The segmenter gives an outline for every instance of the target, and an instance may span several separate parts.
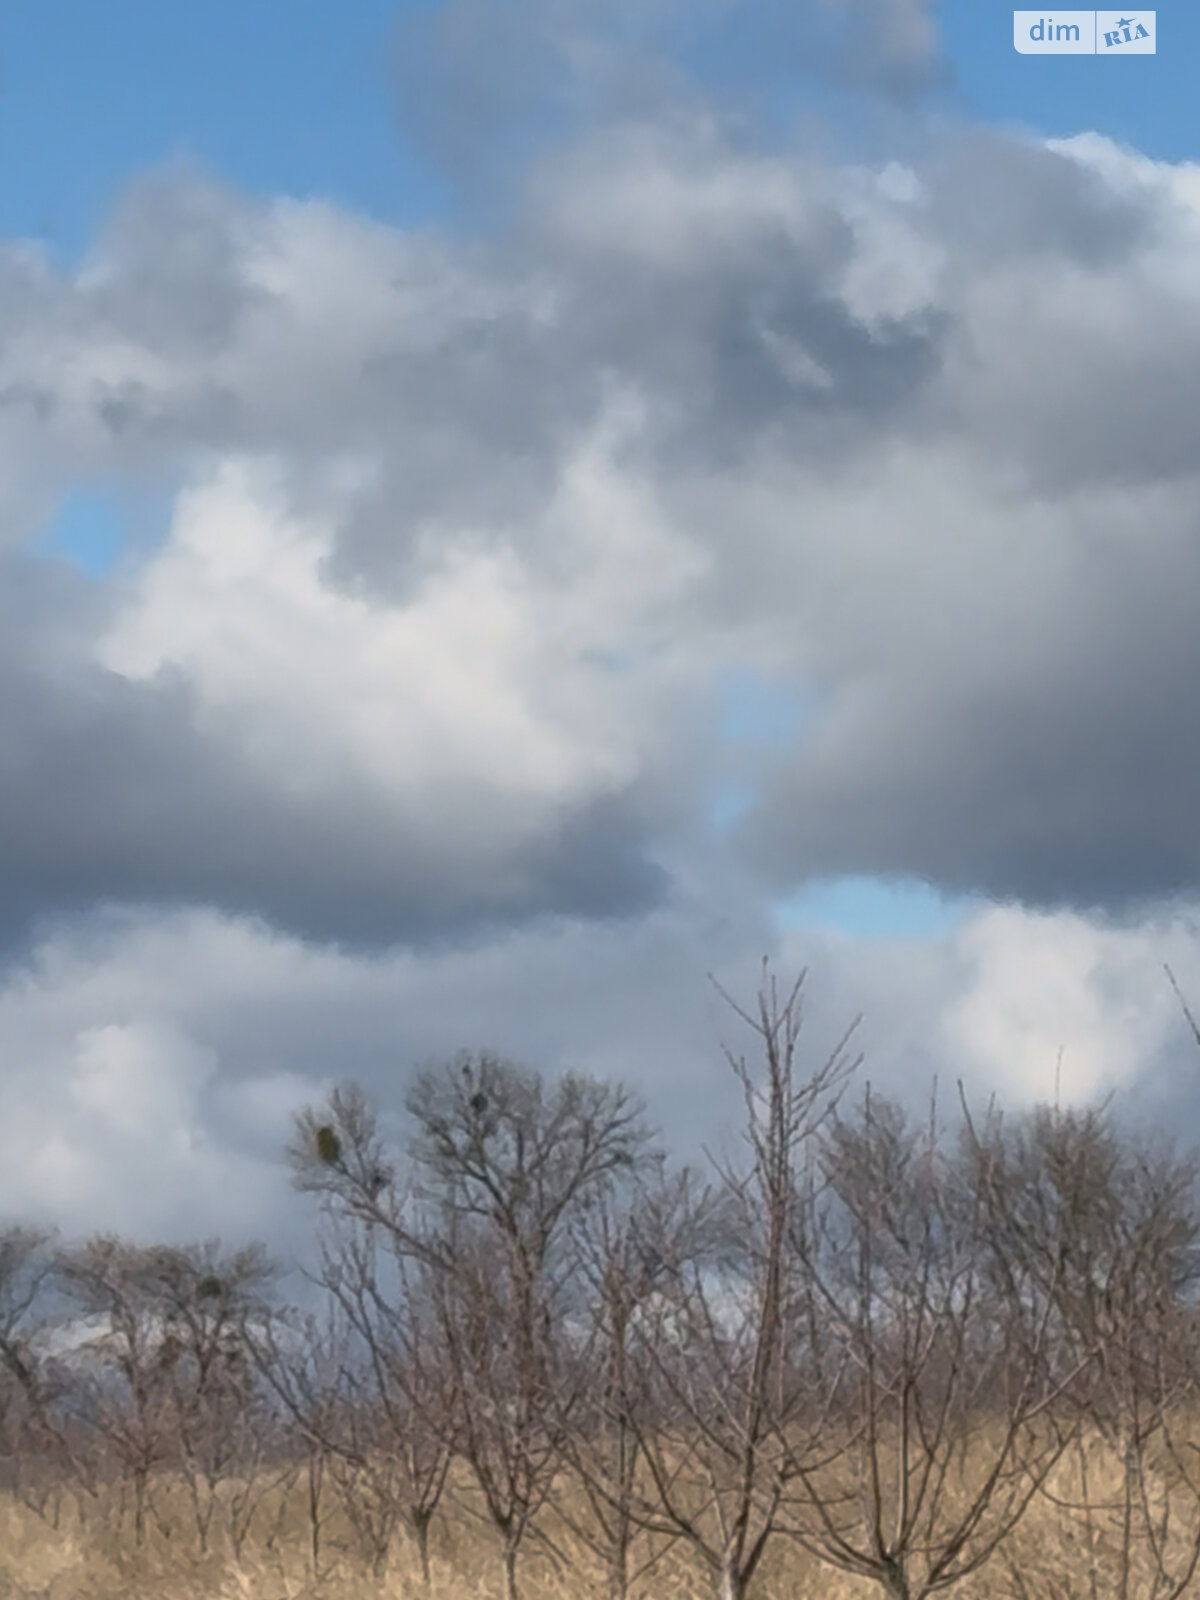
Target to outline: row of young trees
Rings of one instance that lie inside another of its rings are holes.
[[[797,1067],[803,976],[782,996],[766,969],[754,1009],[732,1007],[755,1049],[726,1053],[742,1102],[741,1153],[711,1158],[705,1173],[672,1166],[624,1088],[570,1074],[555,1082],[488,1054],[419,1074],[406,1098],[413,1136],[402,1153],[382,1139],[375,1110],[353,1083],[298,1118],[290,1151],[297,1187],[317,1197],[321,1313],[302,1316],[282,1303],[261,1249],[136,1249],[108,1238],[54,1252],[44,1237],[13,1229],[0,1241],[0,1423],[11,1489],[45,1510],[67,1486],[82,1505],[111,1479],[125,1486],[137,1541],[156,1515],[155,1486],[166,1476],[185,1484],[202,1551],[218,1530],[236,1555],[278,1486],[304,1481],[314,1568],[321,1569],[322,1503],[331,1488],[380,1579],[403,1538],[427,1585],[431,1530],[447,1498],[488,1521],[497,1536],[508,1600],[535,1560],[563,1569],[585,1547],[603,1564],[612,1600],[653,1592],[654,1570],[670,1550],[688,1548],[719,1600],[744,1600],[783,1547],[909,1600],[964,1587],[985,1571],[998,1592],[1175,1600],[1195,1576],[1200,1558],[1200,1216],[1194,1162],[1121,1130],[1105,1110],[973,1114],[960,1090],[952,1133],[933,1096],[927,1121],[855,1085],[852,1029],[814,1072]],[[1072,1532],[1055,1569],[1033,1580],[1021,1543],[1033,1506]],[[96,1318],[81,1362],[46,1344],[47,1319]]]

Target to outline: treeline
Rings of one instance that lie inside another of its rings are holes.
[[[821,1592],[819,1572],[840,1569],[896,1600],[943,1593],[1171,1600],[1190,1590],[1200,1556],[1200,1231],[1195,1160],[1121,1128],[1106,1110],[974,1111],[959,1091],[947,1120],[935,1097],[919,1122],[859,1082],[848,1034],[816,1071],[798,1069],[802,982],[782,995],[767,970],[751,1008],[726,999],[750,1038],[749,1056],[726,1051],[741,1102],[740,1152],[697,1170],[674,1167],[626,1089],[575,1074],[556,1081],[487,1054],[419,1074],[406,1097],[411,1139],[390,1149],[367,1097],[351,1083],[298,1117],[289,1154],[298,1188],[313,1198],[321,1311],[304,1313],[282,1302],[276,1272],[262,1248],[137,1248],[107,1237],[68,1249],[20,1227],[0,1236],[0,1452],[4,1491],[49,1520],[115,1502],[136,1546],[158,1533],[239,1559],[294,1487],[304,1494],[311,1569],[321,1575],[331,1498],[376,1580],[401,1551],[428,1588],[432,1532],[452,1508],[490,1526],[508,1600],[539,1567],[569,1579],[585,1553],[612,1600],[655,1594],[656,1573],[685,1550],[717,1599]],[[815,1588],[782,1587],[778,1556],[801,1550]]]

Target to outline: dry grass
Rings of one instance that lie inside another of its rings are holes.
[[[83,1522],[71,1500],[60,1502],[57,1526],[22,1505],[0,1499],[0,1600],[209,1600],[425,1600],[415,1554],[398,1538],[387,1576],[374,1579],[343,1517],[331,1509],[322,1537],[321,1575],[313,1575],[302,1487],[291,1490],[276,1541],[251,1534],[239,1564],[219,1536],[209,1557],[200,1557],[193,1528],[189,1538],[188,1507],[180,1488],[158,1485],[154,1496],[157,1515],[141,1550],[134,1545],[130,1512],[121,1515],[115,1491],[101,1503],[86,1502]],[[461,1509],[449,1508],[435,1523],[431,1538],[432,1587],[427,1600],[499,1600],[503,1592],[499,1544],[491,1530]],[[524,1600],[599,1600],[606,1592],[604,1573],[596,1556],[580,1546],[558,1540],[569,1561],[562,1571],[532,1543],[523,1555],[520,1572]],[[832,1573],[817,1574],[803,1553],[782,1548],[770,1554],[756,1591],[762,1596],[820,1595],[821,1600],[851,1600],[871,1589]],[[677,1546],[634,1589],[639,1600],[708,1600],[710,1590],[704,1572]],[[262,1524],[267,1528],[281,1508],[268,1506]]]
[[[0,1498],[0,1600],[335,1600],[425,1600],[415,1554],[398,1536],[387,1575],[376,1580],[332,1494],[323,1509],[320,1573],[314,1574],[303,1481],[265,1503],[237,1561],[220,1527],[214,1528],[211,1552],[201,1556],[185,1490],[178,1482],[158,1481],[153,1490],[154,1511],[143,1547],[134,1544],[131,1509],[114,1487],[97,1500],[63,1494],[48,1504],[40,1516],[24,1505]],[[952,1592],[962,1600],[1089,1600],[1118,1593],[1119,1517],[1100,1511],[1092,1518],[1041,1501],[1007,1542],[1004,1557]],[[491,1529],[460,1507],[448,1507],[435,1522],[431,1537],[432,1585],[427,1600],[499,1600],[503,1593],[499,1545]],[[782,1539],[771,1548],[752,1591],[755,1600],[858,1600],[881,1593],[872,1584],[821,1567]],[[602,1600],[606,1578],[596,1557],[555,1527],[552,1534],[566,1561],[556,1563],[530,1543],[520,1568],[523,1600]],[[1049,1487],[1060,1500],[1079,1501],[1085,1485],[1093,1506],[1120,1501],[1121,1466],[1112,1450],[1092,1438],[1084,1454],[1063,1459]],[[711,1600],[709,1578],[685,1549],[676,1546],[635,1588],[635,1600]],[[1197,1509],[1185,1493],[1176,1508],[1175,1553],[1182,1552]],[[1140,1556],[1132,1571],[1131,1600],[1153,1594],[1148,1567]],[[1155,1493],[1169,1492],[1161,1475]]]

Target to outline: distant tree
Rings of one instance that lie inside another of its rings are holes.
[[[587,1308],[586,1333],[575,1354],[580,1374],[564,1389],[571,1410],[561,1417],[560,1441],[570,1473],[554,1503],[560,1520],[605,1564],[611,1600],[627,1600],[632,1587],[647,1576],[681,1537],[678,1527],[657,1509],[646,1481],[641,1436],[658,1425],[652,1383],[643,1342],[675,1274],[713,1249],[717,1210],[707,1193],[697,1198],[691,1172],[670,1173],[659,1162],[629,1186],[601,1194],[580,1216],[573,1233],[573,1255]]]
[[[1057,1517],[1080,1532],[1091,1585],[1122,1600],[1173,1600],[1190,1591],[1200,1563],[1200,1477],[1193,1434],[1200,1384],[1195,1307],[1200,1284],[1200,1227],[1196,1157],[1178,1158],[1166,1141],[1118,1128],[1106,1107],[1067,1111],[1042,1106],[996,1130],[991,1143],[990,1207],[993,1225],[1004,1236],[1005,1255],[1051,1304],[1053,1341],[1063,1364],[1086,1362],[1068,1391],[1082,1429],[1070,1484],[1042,1487]],[[1023,1579],[1010,1570],[1015,1593],[1021,1594]]]
[[[358,1347],[358,1361],[346,1370],[350,1406],[341,1414],[342,1430],[330,1436],[331,1470],[342,1491],[346,1508],[370,1548],[375,1577],[383,1577],[392,1530],[401,1525],[414,1545],[424,1588],[430,1588],[429,1533],[444,1491],[461,1424],[457,1379],[438,1325],[428,1264],[395,1250],[395,1238],[352,1216],[331,1217],[320,1244],[322,1268],[318,1280],[340,1312]]]
[[[73,1302],[78,1315],[93,1322],[95,1331],[81,1343],[76,1355],[86,1358],[86,1365],[78,1375],[71,1401],[77,1414],[98,1435],[105,1451],[117,1464],[123,1483],[132,1487],[135,1544],[144,1543],[147,1513],[154,1510],[152,1486],[155,1470],[177,1460],[177,1438],[172,1423],[169,1374],[159,1355],[163,1329],[154,1316],[159,1307],[147,1268],[147,1252],[110,1236],[98,1236],[81,1245],[60,1250],[56,1264],[57,1278]]]
[[[161,1335],[156,1361],[166,1379],[177,1455],[176,1468],[186,1485],[201,1553],[207,1553],[214,1516],[219,1512],[234,1549],[243,1544],[251,1522],[276,1476],[264,1474],[265,1457],[274,1421],[263,1399],[249,1345],[254,1328],[262,1323],[270,1307],[277,1270],[260,1245],[223,1253],[218,1239],[200,1245],[150,1248],[143,1253],[140,1268],[151,1302],[151,1316]]]
[[[253,1361],[281,1407],[299,1469],[295,1476],[303,1475],[309,1565],[314,1583],[323,1583],[327,1577],[325,1532],[329,1521],[329,1466],[344,1434],[343,1417],[352,1389],[347,1377],[353,1366],[352,1335],[335,1301],[329,1299],[318,1314],[291,1307],[276,1309],[253,1333],[249,1344]]]
[[[68,1441],[54,1418],[49,1368],[37,1346],[51,1322],[46,1303],[53,1272],[53,1231],[12,1225],[0,1233],[0,1459],[4,1460],[6,1487],[40,1515],[50,1506],[56,1517],[61,1474],[71,1457]]]
[[[343,1085],[322,1109],[301,1112],[291,1153],[298,1185],[322,1196],[328,1207],[386,1235],[395,1259],[412,1261],[425,1271],[423,1289],[455,1392],[461,1426],[456,1438],[488,1517],[501,1538],[507,1600],[516,1600],[518,1554],[530,1534],[548,1549],[545,1533],[533,1526],[561,1464],[562,1384],[575,1368],[564,1357],[565,1318],[574,1302],[569,1248],[571,1223],[580,1208],[648,1156],[649,1140],[639,1103],[623,1089],[570,1073],[549,1087],[539,1074],[493,1055],[461,1056],[443,1068],[420,1073],[406,1101],[414,1129],[407,1182],[401,1188],[378,1135],[376,1117],[357,1085]]]
[[[260,1245],[224,1252],[218,1239],[191,1246],[133,1246],[109,1235],[58,1251],[54,1274],[76,1315],[91,1322],[92,1330],[75,1353],[68,1397],[77,1424],[96,1434],[133,1490],[135,1542],[143,1543],[156,1472],[169,1468],[187,1484],[199,1546],[207,1551],[213,1519],[219,1508],[233,1546],[240,1545],[264,1490],[259,1475],[271,1421],[260,1400],[248,1343],[251,1327],[266,1316],[277,1272]]]
[[[839,1115],[820,1141],[824,1196],[794,1240],[798,1259],[819,1300],[827,1335],[849,1368],[848,1404],[839,1420],[845,1449],[826,1471],[797,1463],[794,1536],[818,1560],[873,1581],[890,1600],[917,1600],[956,1587],[989,1563],[1012,1533],[1074,1436],[1063,1414],[1064,1393],[1088,1362],[1086,1351],[1063,1363],[1051,1348],[1058,1270],[1040,1284],[1023,1278],[1011,1244],[997,1228],[991,1198],[1003,1185],[988,1147],[966,1117],[962,1159],[942,1147],[933,1100],[927,1128],[913,1127],[897,1105],[872,1094],[869,1085],[857,1114]],[[1046,1234],[1049,1257],[1059,1259],[1064,1233],[1060,1225]]]
[[[632,1382],[620,1398],[644,1464],[645,1489],[631,1508],[644,1527],[673,1534],[699,1555],[721,1600],[744,1600],[786,1509],[786,1495],[802,1466],[829,1456],[826,1429],[839,1375],[805,1351],[812,1324],[812,1286],[795,1243],[803,1227],[805,1157],[859,1063],[844,1052],[856,1023],[808,1078],[798,1076],[795,1059],[800,1037],[802,972],[782,1002],[766,962],[754,1012],[719,992],[755,1036],[762,1060],[754,1065],[725,1049],[744,1102],[746,1162],[716,1162],[716,1191],[683,1190],[680,1211],[651,1240],[657,1292],[641,1299],[636,1318],[628,1298],[621,1307],[633,1337],[628,1355],[616,1345]]]

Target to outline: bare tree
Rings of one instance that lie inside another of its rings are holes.
[[[290,1308],[273,1312],[253,1332],[249,1345],[251,1357],[281,1407],[302,1465],[308,1538],[308,1562],[314,1581],[320,1583],[328,1575],[324,1559],[329,1466],[345,1434],[341,1416],[347,1405],[347,1375],[353,1364],[351,1333],[335,1301],[328,1300],[322,1317]]]
[[[53,1261],[48,1248],[54,1236],[50,1231],[17,1226],[0,1231],[0,1367],[22,1391],[32,1389],[35,1379],[35,1360],[30,1343],[37,1331],[35,1309],[53,1270]]]
[[[507,1596],[516,1600],[518,1554],[529,1535],[548,1550],[547,1536],[533,1525],[559,1469],[561,1403],[549,1399],[572,1369],[560,1359],[559,1330],[571,1303],[568,1233],[576,1209],[642,1158],[648,1146],[639,1106],[625,1090],[570,1073],[549,1087],[538,1074],[492,1055],[462,1056],[443,1070],[420,1073],[406,1101],[415,1129],[411,1150],[411,1184],[401,1190],[379,1140],[374,1116],[356,1085],[343,1086],[322,1113],[302,1112],[293,1153],[298,1182],[363,1222],[387,1231],[397,1257],[421,1262],[428,1271],[428,1295],[461,1408],[460,1447],[488,1519],[501,1538]]]
[[[1196,1196],[1197,1158],[1178,1159],[1166,1143],[1118,1130],[1104,1107],[1066,1112],[1042,1106],[1010,1127],[996,1145],[995,1163],[1005,1232],[1027,1275],[1053,1297],[1055,1341],[1061,1350],[1095,1355],[1070,1392],[1093,1447],[1077,1449],[1072,1483],[1043,1489],[1058,1514],[1078,1521],[1087,1553],[1089,1586],[1125,1600],[1172,1600],[1188,1591],[1200,1563],[1200,1477],[1188,1432],[1200,1386],[1194,1306],[1200,1282],[1200,1217]],[[1116,1495],[1096,1489],[1102,1476],[1117,1483]]]
[[[583,1375],[568,1387],[574,1414],[564,1417],[560,1435],[569,1473],[565,1493],[554,1500],[559,1518],[605,1564],[611,1600],[627,1600],[630,1589],[657,1565],[680,1536],[677,1528],[646,1502],[640,1431],[654,1428],[653,1404],[644,1361],[639,1366],[637,1346],[658,1303],[685,1262],[695,1262],[714,1246],[716,1211],[709,1194],[697,1199],[689,1170],[668,1176],[659,1162],[628,1189],[604,1193],[582,1214],[574,1231],[574,1258],[588,1304],[586,1334],[574,1356]]]
[[[271,1421],[249,1352],[253,1327],[264,1319],[277,1270],[258,1246],[223,1253],[218,1239],[201,1245],[153,1248],[143,1253],[140,1271],[151,1303],[151,1315],[161,1336],[156,1363],[166,1377],[177,1453],[176,1469],[186,1484],[201,1553],[208,1551],[213,1518],[219,1511],[234,1548],[243,1545],[251,1521],[270,1485],[260,1470]]]
[[[538,1074],[488,1055],[460,1058],[446,1072],[422,1074],[407,1102],[419,1130],[414,1148],[428,1236],[453,1269],[437,1274],[436,1298],[442,1329],[461,1391],[462,1448],[489,1519],[502,1537],[507,1600],[517,1600],[517,1556],[531,1532],[550,1548],[533,1521],[547,1500],[562,1459],[561,1436],[578,1392],[566,1334],[575,1299],[569,1229],[574,1215],[644,1157],[649,1144],[638,1104],[622,1089],[570,1074],[549,1089]]]
[[[801,1360],[800,1347],[809,1322],[810,1296],[795,1249],[803,1153],[829,1116],[857,1063],[844,1053],[855,1023],[823,1065],[804,1081],[796,1075],[802,972],[783,1002],[765,964],[754,1014],[719,992],[755,1034],[763,1056],[761,1079],[742,1056],[724,1052],[743,1093],[749,1161],[744,1168],[717,1162],[718,1189],[697,1194],[683,1186],[668,1228],[642,1229],[635,1260],[639,1275],[630,1294],[628,1270],[607,1287],[616,1420],[631,1433],[642,1468],[640,1481],[627,1449],[607,1490],[608,1503],[651,1531],[681,1539],[702,1559],[722,1600],[743,1600],[780,1521],[787,1486],[803,1461],[816,1453],[836,1381],[826,1367]]]
[[[460,1428],[458,1379],[438,1327],[430,1266],[395,1248],[395,1236],[382,1237],[377,1226],[346,1215],[333,1215],[321,1243],[322,1270],[319,1281],[339,1307],[361,1350],[361,1359],[348,1375],[353,1401],[343,1418],[348,1431],[332,1442],[334,1479],[344,1489],[346,1508],[372,1550],[375,1576],[383,1576],[392,1531],[401,1524],[415,1547],[424,1587],[430,1587],[429,1533],[443,1493]]]
[[[4,1458],[6,1487],[34,1511],[57,1519],[62,1470],[71,1459],[68,1442],[54,1419],[49,1371],[37,1347],[50,1322],[44,1305],[53,1274],[52,1231],[15,1226],[0,1232],[0,1457]]]
[[[963,1159],[955,1160],[940,1147],[934,1098],[927,1129],[911,1128],[898,1106],[872,1095],[868,1087],[858,1115],[839,1118],[822,1141],[821,1167],[828,1186],[808,1228],[797,1236],[797,1250],[853,1373],[852,1402],[841,1425],[846,1450],[830,1471],[798,1466],[795,1537],[811,1553],[834,1567],[872,1579],[891,1600],[917,1600],[960,1583],[993,1559],[1072,1438],[1055,1408],[1075,1371],[1058,1374],[1048,1346],[1056,1277],[1032,1294],[1017,1282],[997,1230],[990,1228],[986,1188],[995,1178],[968,1116]],[[1051,1253],[1059,1251],[1060,1232],[1049,1239]]]
[[[168,1369],[161,1359],[163,1328],[155,1314],[159,1309],[147,1268],[148,1252],[109,1236],[97,1236],[83,1245],[62,1250],[57,1257],[56,1275],[79,1311],[97,1330],[81,1344],[76,1354],[83,1361],[73,1402],[78,1412],[99,1435],[133,1493],[135,1543],[144,1543],[147,1512],[154,1509],[152,1482],[155,1469],[178,1460],[177,1438],[172,1423]]]

